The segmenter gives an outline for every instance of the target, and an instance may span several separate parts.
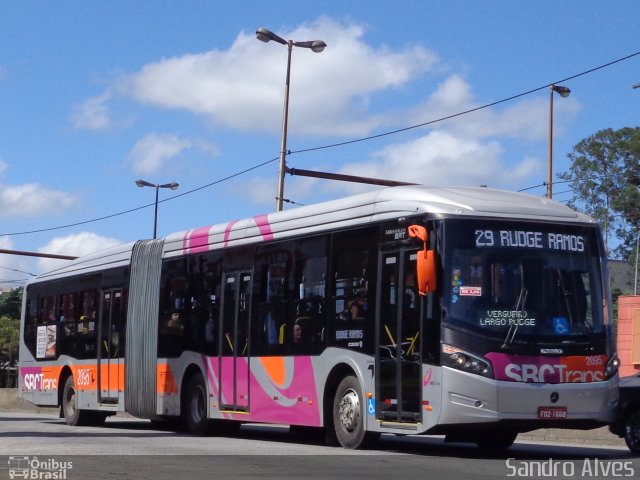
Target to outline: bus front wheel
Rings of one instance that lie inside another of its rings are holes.
[[[347,376],[339,384],[334,398],[333,407],[333,429],[338,441],[343,447],[353,449],[364,448],[370,445],[379,437],[379,434],[365,431],[364,421],[365,419],[365,403],[359,383],[355,376]]]
[[[211,429],[212,422],[207,416],[207,405],[208,401],[207,390],[202,374],[197,373],[189,380],[187,389],[185,411],[186,421],[187,427],[189,432],[196,435],[205,435],[209,433]]]
[[[640,408],[637,408],[628,415],[625,423],[624,438],[629,450],[635,454],[640,454]]]

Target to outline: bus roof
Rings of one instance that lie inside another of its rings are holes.
[[[436,217],[487,217],[571,223],[595,223],[589,216],[576,212],[563,204],[539,196],[481,187],[442,187],[403,186],[387,188],[330,201],[297,208],[189,230],[170,234],[164,239],[163,256],[169,257],[286,238],[296,235],[314,234],[329,230],[361,225],[377,221],[396,219],[400,217],[423,214],[430,214]],[[38,280],[45,280],[76,273],[85,273],[129,264],[134,241],[92,254],[69,262],[55,270],[38,276]]]
[[[175,233],[166,237],[164,245],[164,256],[179,255],[289,237],[295,235],[311,234],[333,229],[361,225],[372,222],[419,214],[431,214],[437,217],[493,217],[526,220],[595,223],[590,217],[576,212],[565,205],[543,197],[526,194],[480,187],[442,187],[402,186],[392,187],[340,199],[211,226]]]

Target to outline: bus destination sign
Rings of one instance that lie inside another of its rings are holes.
[[[517,230],[498,230],[476,229],[474,233],[475,235],[475,246],[478,248],[520,248],[575,252],[585,252],[586,240],[583,235],[572,235],[561,233]]]

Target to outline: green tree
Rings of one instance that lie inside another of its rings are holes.
[[[19,331],[19,319],[4,315],[0,317],[0,373],[4,365],[11,366],[16,364],[18,359]]]
[[[571,161],[570,171],[558,175],[559,178],[568,182],[575,193],[570,206],[595,218],[602,226],[610,257],[625,259],[632,261],[635,259],[635,244],[640,224],[640,127],[626,127],[618,130],[604,129],[580,141],[568,156]],[[610,241],[614,236],[619,244],[613,252],[609,250]]]
[[[9,374],[13,371],[10,367],[15,367],[18,361],[19,341],[19,331],[22,295],[22,288],[0,294],[0,386],[15,386],[15,377],[11,380],[12,376]]]
[[[6,315],[13,318],[20,318],[22,298],[22,293],[23,289],[21,287],[8,292],[0,294],[0,315]]]

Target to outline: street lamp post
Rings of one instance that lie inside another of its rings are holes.
[[[634,289],[634,295],[637,295],[638,275],[638,260],[639,250],[640,234],[640,230],[639,228],[636,232],[636,251],[635,266]],[[632,85],[632,89],[636,89],[640,88],[640,83],[637,83]]]
[[[571,92],[569,88],[562,86],[550,84],[550,98],[549,121],[548,159],[547,172],[547,190],[546,197],[551,199],[553,195],[552,187],[553,183],[553,105],[554,91],[564,98],[568,97]]]
[[[325,42],[320,40],[298,42],[291,40],[285,40],[279,36],[265,28],[258,28],[256,32],[257,39],[266,43],[272,40],[288,47],[288,53],[285,88],[284,109],[282,131],[280,157],[278,183],[276,197],[276,210],[279,211],[283,210],[284,192],[284,181],[286,170],[286,150],[288,119],[289,91],[290,81],[291,55],[293,46],[311,49],[314,53],[321,53],[327,46]]]
[[[158,202],[160,188],[168,188],[172,190],[176,190],[180,185],[174,181],[174,182],[163,184],[154,184],[144,180],[139,179],[135,181],[136,185],[139,187],[150,187],[155,188],[155,199],[154,222],[153,239],[156,239],[157,233]]]

